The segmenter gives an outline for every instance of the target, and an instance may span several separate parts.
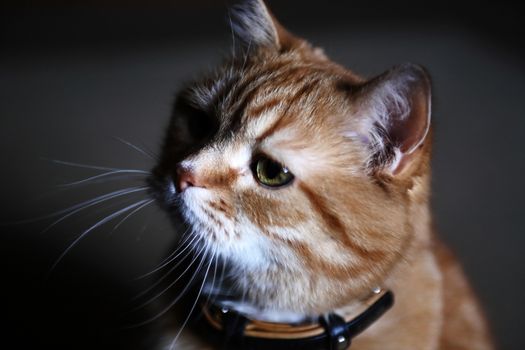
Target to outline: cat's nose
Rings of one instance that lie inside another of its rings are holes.
[[[180,193],[190,187],[204,187],[199,184],[197,177],[194,172],[182,166],[178,166],[176,172],[177,174],[175,183],[177,191]]]

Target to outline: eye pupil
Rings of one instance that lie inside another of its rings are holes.
[[[280,164],[266,160],[265,162],[266,166],[266,176],[271,179],[275,179],[283,170],[283,169],[280,165]]]
[[[267,187],[272,187],[274,188],[281,187],[288,184],[293,180],[294,176],[286,167],[281,164],[266,157],[258,157],[252,165],[252,171],[257,181],[261,184]]]

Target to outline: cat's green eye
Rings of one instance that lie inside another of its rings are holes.
[[[268,157],[261,156],[256,158],[256,159],[252,165],[252,170],[257,181],[261,184],[268,187],[276,188],[284,186],[290,183],[294,178],[294,176],[286,167],[279,163],[268,158]]]

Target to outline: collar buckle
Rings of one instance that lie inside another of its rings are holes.
[[[332,313],[327,316],[319,318],[319,322],[323,327],[325,329],[328,340],[329,346],[329,350],[345,350],[349,348],[351,344],[351,336],[345,320],[341,317],[334,313]]]

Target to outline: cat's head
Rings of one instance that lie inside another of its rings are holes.
[[[251,304],[260,308],[317,314],[342,306],[379,285],[402,257],[415,234],[412,219],[414,206],[427,203],[426,183],[429,171],[430,83],[426,72],[418,66],[408,64],[396,67],[373,79],[365,80],[329,60],[321,50],[290,34],[276,21],[262,1],[252,0],[237,9],[234,29],[245,48],[213,74],[192,84],[179,94],[166,138],[161,161],[155,169],[156,179],[167,205],[173,206],[190,228],[189,234],[196,236],[193,244],[202,245],[228,263],[230,276]]]

